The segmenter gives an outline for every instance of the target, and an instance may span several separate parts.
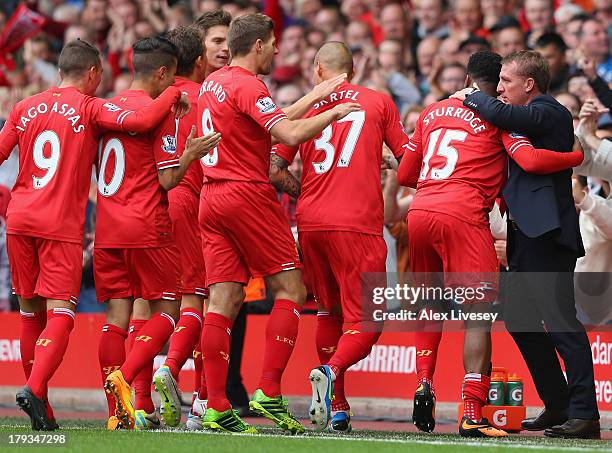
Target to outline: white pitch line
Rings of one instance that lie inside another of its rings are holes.
[[[256,434],[242,434],[236,433],[232,434],[228,433],[208,431],[191,431],[185,430],[177,431],[168,429],[150,431],[153,433],[157,432],[161,433],[178,432],[185,434],[216,435],[267,438],[277,438],[302,440],[304,439],[321,440],[357,441],[376,442],[406,444],[410,444],[414,443],[432,445],[450,445],[480,447],[505,447],[515,449],[525,448],[526,449],[539,449],[557,451],[561,450],[566,451],[592,452],[595,451],[609,451],[603,446],[599,448],[557,446],[548,444],[537,444],[532,442],[525,444],[521,444],[516,441],[478,441],[468,440],[464,441],[458,440],[435,440],[391,438],[386,439],[382,438],[373,438],[349,437],[334,435],[320,435],[316,433],[301,435],[291,435],[260,433]]]
[[[434,440],[393,438],[373,438],[349,437],[334,435],[321,435],[316,432],[308,433],[304,435],[272,434],[265,433],[251,434],[229,433],[210,431],[205,430],[199,431],[192,431],[184,429],[165,429],[141,431],[150,433],[154,435],[157,433],[162,434],[172,433],[177,434],[193,434],[198,435],[261,438],[279,438],[291,440],[300,440],[307,439],[329,441],[368,442],[405,444],[444,445],[453,445],[465,447],[479,447],[483,448],[492,447],[505,447],[511,449],[520,449],[581,452],[593,452],[610,451],[603,445],[600,447],[571,447],[559,445],[543,444],[537,444],[533,441],[523,445],[517,441],[480,441],[466,440],[466,441],[446,439]],[[76,431],[96,429],[87,427],[71,427],[62,429],[58,432],[75,430]],[[23,425],[0,425],[0,428],[23,428]],[[106,431],[101,428],[100,431]]]

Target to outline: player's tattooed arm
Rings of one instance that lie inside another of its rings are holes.
[[[293,175],[288,168],[289,163],[284,159],[276,154],[271,154],[269,174],[270,181],[276,189],[289,195],[295,198],[299,197],[301,190],[301,184]]]

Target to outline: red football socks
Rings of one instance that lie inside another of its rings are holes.
[[[47,315],[46,311],[36,312],[31,313],[29,312],[20,311],[21,321],[20,349],[22,364],[26,380],[30,377],[34,360],[36,342],[46,326]],[[47,390],[45,387],[45,401],[47,417],[51,420],[55,420],[54,414],[47,397]]]
[[[490,377],[484,374],[472,373],[467,373],[464,378],[463,384],[462,395],[464,406],[464,415],[474,421],[479,422],[482,418],[482,406],[484,406],[487,400],[487,397],[490,384]]]
[[[194,392],[199,398],[199,394],[201,387],[203,371],[203,366],[201,346],[201,342],[198,341],[193,352],[194,372]]]
[[[37,398],[46,399],[46,391],[48,382],[51,378],[61,363],[68,344],[70,333],[74,326],[74,312],[66,308],[55,308],[47,311],[47,323],[45,328],[41,333],[36,343],[34,357],[34,363],[27,384]]]
[[[112,324],[105,324],[102,328],[102,333],[99,340],[98,351],[98,355],[101,373],[102,383],[104,383],[109,374],[119,369],[125,360],[125,340],[127,337],[127,332],[119,327]],[[112,394],[105,392],[108,405],[109,417],[114,415],[115,411],[115,400]]]
[[[125,362],[121,368],[123,376],[127,383],[131,385],[139,372],[152,361],[166,343],[175,328],[175,323],[172,317],[166,313],[161,312],[153,315],[144,325],[138,334],[134,339],[134,344],[131,350],[128,354]]]
[[[443,322],[437,322],[423,321],[420,326],[419,330],[415,331],[416,358],[417,382],[424,381],[432,385],[434,375],[435,371],[438,351],[442,336]]]
[[[317,314],[316,339],[316,346],[320,364],[327,364],[336,351],[340,337],[342,336],[342,330],[343,320],[341,315],[331,315],[327,312],[319,311]],[[334,398],[332,402],[332,411],[350,410],[344,391],[344,373],[340,373],[334,382]]]
[[[34,356],[36,343],[40,335],[43,331],[46,325],[46,317],[47,315],[45,311],[31,313],[22,311],[20,311],[21,324],[20,347],[22,365],[26,380],[29,378],[34,361]]]
[[[151,393],[151,385],[153,369],[153,359],[151,359],[135,377],[131,385],[134,391],[135,400],[134,404],[136,409],[142,409],[151,414],[154,410],[154,406]],[[132,319],[129,326],[128,347],[128,354],[132,349],[135,342],[135,338],[139,336],[141,330],[148,320],[144,319]]]
[[[373,345],[377,342],[381,332],[381,323],[369,322],[361,322],[348,324],[346,329],[341,337],[339,341],[337,350],[331,359],[328,364],[337,376],[341,375],[351,366],[368,356],[371,351]]]
[[[281,393],[281,383],[282,375],[287,365],[293,351],[298,332],[300,313],[300,306],[296,303],[292,301],[278,298],[275,302],[268,321],[266,331],[266,347],[263,362],[263,366],[259,387],[267,397],[278,397]]]
[[[202,328],[202,315],[198,310],[191,308],[185,308],[180,311],[180,318],[175,330],[171,337],[167,358],[165,362],[174,378],[178,379],[179,372],[189,356],[193,354],[193,350],[199,341]]]
[[[230,319],[217,313],[207,313],[204,319],[204,326],[201,341],[201,345],[205,379],[207,389],[208,397],[207,407],[223,412],[231,408],[231,405],[228,400],[226,394],[226,389],[229,361],[231,327],[233,323]]]

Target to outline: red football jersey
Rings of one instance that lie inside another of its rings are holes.
[[[289,162],[293,161],[298,149],[303,163],[302,176],[302,189],[297,206],[297,222],[300,231],[334,230],[351,231],[382,235],[384,211],[380,172],[383,142],[388,146],[396,157],[402,156],[408,144],[408,138],[403,129],[397,109],[390,97],[364,87],[343,83],[327,98],[314,106],[305,116],[310,117],[332,108],[339,103],[358,102],[363,109],[353,113],[325,128],[320,136],[293,148],[282,145],[275,146],[272,151]]]
[[[200,136],[215,132],[221,132],[221,142],[202,161],[204,175],[207,181],[231,180],[268,183],[271,140],[270,129],[280,121],[286,118],[285,114],[272,100],[265,84],[249,71],[239,66],[227,66],[212,73],[202,85],[198,102],[198,132]]]
[[[6,160],[15,146],[19,146],[19,172],[12,194],[7,214],[7,229],[9,233],[41,237],[47,239],[81,243],[83,236],[86,205],[99,137],[104,129],[123,131],[125,118],[135,118],[132,111],[124,110],[105,100],[85,95],[73,87],[58,88],[54,87],[20,102],[15,106],[0,133],[0,162]]]
[[[186,95],[191,104],[192,108],[188,114],[182,118],[178,119],[170,115],[166,117],[164,122],[157,131],[157,135],[155,139],[155,147],[159,148],[164,146],[164,134],[169,130],[174,130],[177,154],[180,157],[185,147],[186,141],[191,131],[192,126],[196,126],[198,118],[197,109],[198,96],[200,84],[181,77],[177,76],[174,86],[178,88],[182,93]],[[201,165],[197,162],[192,162],[180,183],[173,190],[182,190],[186,189],[192,191],[195,195],[199,196],[202,187],[203,179],[203,175]]]
[[[172,121],[164,121],[160,124],[172,125],[167,130],[157,131],[143,134],[105,133],[100,145],[97,214],[95,248],[139,248],[164,246],[172,243],[171,223],[168,211],[168,201],[167,192],[160,184],[158,178],[158,170],[179,166],[175,136],[174,115],[170,114]],[[126,90],[110,101],[122,108],[138,109],[153,102],[150,96],[142,90]],[[161,145],[154,146],[156,135],[161,136]]]
[[[447,99],[431,105],[422,112],[401,164],[400,171],[403,177],[408,173],[413,173],[409,179],[415,181],[418,177],[417,191],[412,202],[410,209],[438,212],[450,215],[475,225],[488,226],[488,216],[505,180],[505,168],[508,156],[506,151],[513,153],[524,145],[532,150],[532,145],[524,136],[501,130],[482,119],[476,112],[464,107],[461,101],[454,99]]]

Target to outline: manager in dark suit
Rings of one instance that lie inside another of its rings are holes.
[[[523,356],[545,408],[537,418],[524,420],[522,425],[525,430],[545,430],[545,436],[556,437],[600,438],[599,416],[596,400],[590,344],[582,324],[577,320],[574,297],[573,274],[577,258],[585,255],[572,195],[571,170],[545,175],[527,174],[510,158],[508,180],[503,193],[509,211],[508,254],[511,275],[504,315],[507,327]],[[544,148],[563,152],[573,149],[574,138],[571,114],[546,92],[550,81],[550,73],[546,60],[536,51],[519,51],[503,59],[498,90],[503,102],[478,91],[469,94],[463,90],[453,97],[463,98],[464,105],[478,112],[480,116],[496,126],[528,137],[536,148]],[[567,375],[565,380],[557,355],[558,351],[564,362]]]

